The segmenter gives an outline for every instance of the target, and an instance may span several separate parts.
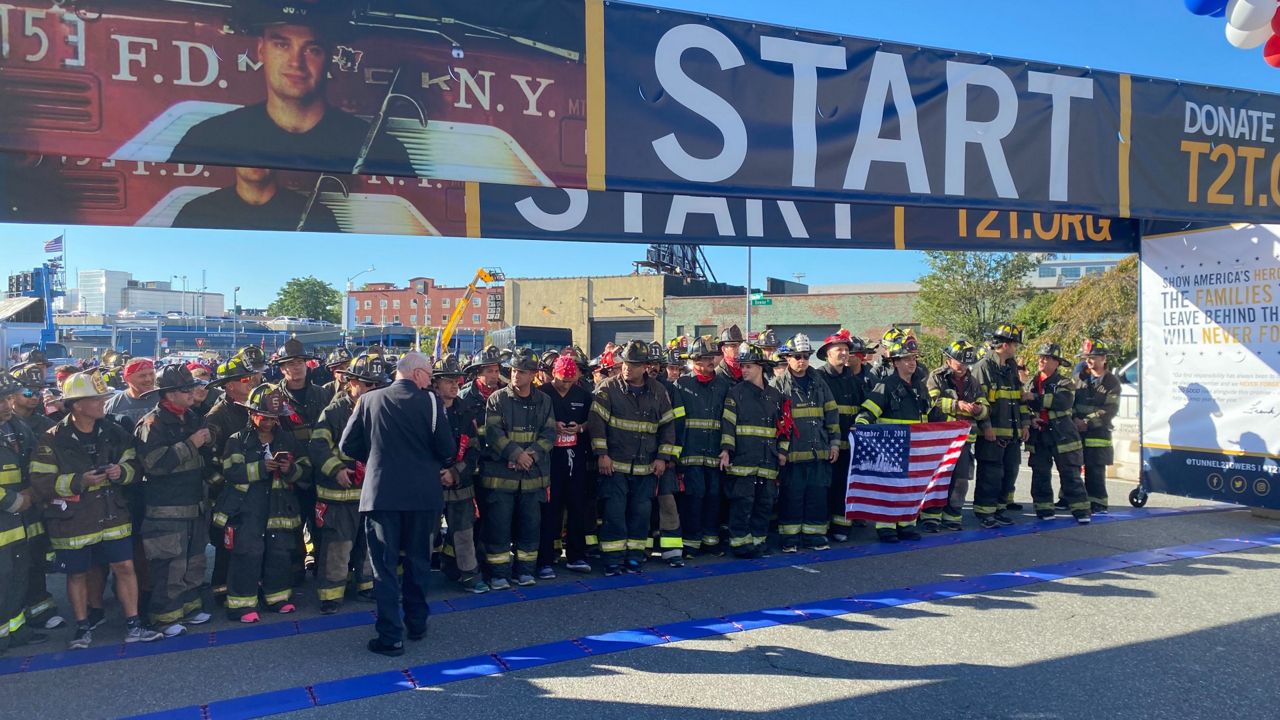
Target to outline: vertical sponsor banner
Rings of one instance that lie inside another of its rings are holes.
[[[1280,360],[1280,226],[1243,225],[1143,239],[1141,368],[1143,466],[1152,490],[1280,509]]]

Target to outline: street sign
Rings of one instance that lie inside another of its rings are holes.
[[[765,299],[764,298],[764,292],[753,292],[749,294],[749,299],[753,302]]]
[[[772,299],[767,299],[762,297],[758,298],[753,296],[750,301],[751,306],[771,306],[773,303]]]

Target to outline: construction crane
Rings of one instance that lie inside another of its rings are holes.
[[[458,302],[441,333],[436,345],[436,355],[441,356],[445,351],[459,323],[464,315],[477,288],[477,284],[483,281],[487,286],[505,281],[505,275],[500,268],[479,268],[460,301]]]

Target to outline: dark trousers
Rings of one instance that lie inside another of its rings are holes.
[[[0,618],[0,651],[11,645],[18,645],[23,643],[28,632],[26,621],[26,599],[30,565],[27,542],[23,539],[0,546]]]
[[[830,482],[830,465],[820,461],[807,461],[787,465],[783,470],[783,478],[778,506],[779,532],[783,547],[798,547],[802,543],[807,547],[825,544],[828,527],[828,489]]]
[[[575,448],[557,448],[552,451],[550,498],[541,508],[542,514],[537,566],[552,566],[560,555],[560,545],[563,545],[567,562],[585,561],[587,535],[595,535],[594,518],[594,501],[588,489],[585,459]]]
[[[693,465],[682,468],[684,479],[684,491],[676,496],[684,539],[683,544],[687,549],[696,551],[704,547],[713,548],[719,544],[719,522],[721,487],[720,469]]]
[[[827,491],[827,501],[830,515],[831,533],[846,536],[851,532],[852,522],[846,518],[846,508],[848,492],[848,477],[850,461],[850,452],[847,448],[841,450],[837,462],[830,466],[831,481]]]
[[[1106,482],[1106,474],[1107,468],[1113,461],[1113,447],[1084,447],[1084,482],[1088,500],[1094,508],[1105,511],[1108,507],[1108,498]]]
[[[392,645],[402,642],[406,627],[413,634],[425,632],[429,614],[426,597],[434,535],[438,529],[441,509],[426,511],[375,511],[363,513],[365,533],[374,575],[374,595],[377,609],[376,630],[382,644]],[[397,574],[397,566],[402,561],[404,566],[403,578]]]
[[[287,529],[263,530],[263,534],[256,538],[247,538],[248,528],[241,525],[237,532],[228,567],[228,590],[226,606],[230,615],[235,619],[257,609],[260,588],[268,607],[281,606],[292,597],[292,556],[297,544],[294,530]]]
[[[57,608],[52,595],[48,592],[46,581],[50,555],[52,551],[49,539],[40,520],[40,510],[27,511],[26,533],[29,558],[27,591],[26,596],[26,614],[28,622],[41,625],[50,617],[55,614]]]
[[[1028,443],[1030,454],[1028,464],[1032,471],[1031,494],[1036,512],[1051,512],[1054,508],[1054,498],[1051,473],[1056,465],[1058,471],[1062,498],[1073,512],[1087,511],[1089,507],[1080,475],[1081,452],[1077,451],[1063,454],[1056,452],[1053,439],[1049,433],[1033,431]]]
[[[653,499],[657,488],[657,479],[654,475],[637,476],[615,473],[610,476],[599,476],[598,481],[598,490],[603,503],[603,521],[599,533],[602,555],[608,565],[620,564],[624,559],[642,562],[647,551]]]
[[[191,518],[148,517],[143,520],[141,534],[143,547],[152,583],[152,591],[149,612],[152,623],[166,625],[174,623],[202,608],[200,590],[205,578],[208,519],[195,509],[196,516]]]
[[[729,506],[728,522],[730,547],[736,555],[748,555],[767,541],[769,523],[777,495],[777,485],[774,480],[756,477],[737,477],[725,476],[724,480]]]
[[[1003,509],[1014,492],[1014,488],[1021,461],[1021,443],[1016,440],[1009,440],[1002,446],[999,440],[991,443],[980,437],[976,442],[975,453],[977,461],[977,473],[974,503],[974,514],[980,517],[994,514]]]
[[[372,569],[367,552],[357,552],[357,541],[363,530],[357,502],[328,502],[317,503],[314,520],[319,529],[321,540],[320,580],[318,594],[320,600],[341,602],[345,596],[350,568],[355,567],[355,580],[357,591],[372,588]]]
[[[515,575],[533,575],[539,547],[542,507],[548,492],[544,489],[513,491],[491,489],[485,494],[483,538],[484,551],[491,578],[501,578],[510,579],[513,573],[511,561],[513,535],[516,553]]]

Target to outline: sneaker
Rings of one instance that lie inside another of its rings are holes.
[[[201,611],[197,611],[186,618],[185,622],[192,625],[200,625],[209,622],[212,618],[211,614]]]
[[[962,523],[958,521],[944,521],[940,524],[942,529],[948,531],[961,531],[963,528]]]
[[[1024,509],[1024,507],[1021,503],[1011,502],[1006,504],[1005,509],[1012,511],[1020,511]]]
[[[390,657],[396,657],[404,654],[404,646],[402,642],[398,642],[393,644],[384,644],[377,637],[368,642],[367,647],[370,652]]]
[[[610,564],[605,567],[604,572],[604,577],[611,577],[620,575],[622,572],[621,566],[616,564]]]
[[[180,623],[172,623],[161,630],[164,636],[169,638],[184,635],[187,631],[186,627]]]
[[[892,544],[900,541],[899,533],[897,530],[889,528],[879,528],[876,530],[878,539],[880,542]]]
[[[940,522],[930,520],[932,521],[925,521],[921,523],[920,528],[924,533],[935,534],[940,531]]]
[[[523,587],[536,585],[537,581],[532,575],[524,574],[518,576],[516,580],[516,585]]]
[[[592,569],[591,565],[584,560],[578,560],[567,563],[566,567],[569,571],[580,573],[590,573]]]
[[[538,568],[537,573],[537,579],[556,579],[556,574],[552,566],[543,566]]]
[[[106,622],[105,610],[102,608],[90,608],[88,614],[87,622],[90,630],[96,629]]]
[[[996,513],[993,517],[996,523],[1001,526],[1011,526],[1016,523],[1011,519],[1001,513]]]
[[[337,613],[340,608],[340,602],[333,600],[326,600],[321,602],[320,607],[320,612],[325,615],[332,615]]]
[[[994,516],[988,515],[979,516],[979,521],[982,528],[987,529],[994,529],[1000,527],[1000,523],[996,520]]]
[[[148,643],[160,640],[164,638],[163,633],[143,627],[140,623],[138,624],[129,626],[125,638],[125,643]]]
[[[241,615],[237,621],[243,624],[253,624],[259,622],[261,618],[259,613],[256,611],[251,611]]]
[[[811,550],[818,551],[825,551],[830,550],[830,545],[826,542],[821,541],[809,547]]]
[[[505,578],[493,578],[489,583],[490,588],[493,590],[509,590],[511,587],[510,582]]]
[[[472,578],[459,581],[461,586],[464,591],[474,594],[481,594],[489,592],[491,587],[478,576]]]
[[[288,614],[296,612],[297,608],[293,603],[286,602],[274,608],[276,613],[283,614]]]
[[[668,559],[667,562],[668,566],[672,568],[681,568],[685,567],[685,562],[684,557],[679,556]]]
[[[1108,506],[1103,505],[1095,503],[1091,505],[1091,514],[1108,514]]]
[[[66,620],[61,615],[54,614],[43,623],[43,628],[47,630],[55,629],[61,627],[66,624]]]
[[[641,574],[641,564],[640,560],[630,559],[625,561],[623,567],[623,571],[628,574]]]
[[[908,526],[909,527],[899,527],[897,530],[897,534],[900,539],[910,541],[918,541],[922,540],[922,536],[916,528]]]
[[[1054,504],[1054,508],[1060,510],[1070,510],[1068,502],[1064,499],[1058,499]]]
[[[792,545],[783,545],[781,549],[782,553],[787,554],[791,554],[798,553],[798,546]]]
[[[69,643],[68,648],[72,650],[86,649],[89,648],[92,642],[92,637],[90,628],[85,625],[78,625],[73,638]]]
[[[847,534],[841,533],[833,533],[831,538],[833,542],[839,543],[843,543],[848,541],[849,537]]]
[[[1091,518],[1089,513],[1082,511],[1078,511],[1073,514],[1075,519],[1077,523],[1082,525],[1091,523]]]
[[[1053,519],[1056,515],[1055,511],[1051,510],[1038,510],[1036,513],[1037,519],[1042,520],[1046,520]]]

